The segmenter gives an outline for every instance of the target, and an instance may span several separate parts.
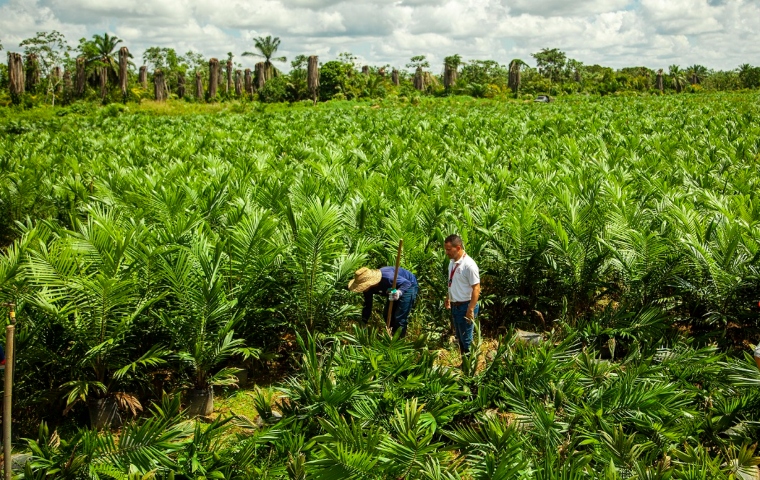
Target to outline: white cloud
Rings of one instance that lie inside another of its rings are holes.
[[[643,15],[660,33],[671,34],[699,34],[717,31],[723,28],[719,20],[723,7],[709,5],[707,0],[641,0],[641,10]]]
[[[0,4],[0,37],[4,46],[8,50],[13,50],[22,40],[33,36],[39,31],[48,31],[57,30],[73,41],[85,35],[87,31],[87,26],[79,24],[62,22],[49,7],[42,5],[36,0],[12,0],[4,4]]]
[[[252,37],[270,34],[282,38],[280,53],[287,56],[317,53],[323,61],[335,58],[339,52],[352,51],[365,63],[380,65],[388,63],[402,68],[412,55],[427,54],[435,71],[445,56],[457,53],[467,59],[493,59],[504,64],[516,56],[530,62],[530,54],[544,48],[558,48],[587,64],[597,63],[616,67],[644,65],[656,68],[701,63],[711,68],[734,68],[741,63],[760,64],[760,44],[755,40],[760,8],[758,0],[292,0],[229,0],[221,3],[201,0],[161,0],[155,3],[133,0],[0,0],[0,37],[7,50],[17,50],[18,43],[40,31],[58,30],[65,34],[73,46],[82,37],[105,32],[117,34],[138,58],[147,46],[171,46],[181,53],[191,49],[209,56],[223,57],[231,50],[246,67],[256,60],[240,57],[241,52],[252,49]]]
[[[581,16],[592,15],[622,9],[630,4],[631,0],[517,0],[504,0],[504,4],[508,6],[511,12],[515,14],[527,13],[533,15],[550,17],[561,16]]]

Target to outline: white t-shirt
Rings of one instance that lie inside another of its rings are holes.
[[[448,289],[449,298],[451,302],[463,302],[470,301],[472,297],[472,287],[480,283],[479,272],[479,268],[473,259],[465,253],[458,261],[450,260],[448,271],[448,276],[451,280]],[[452,270],[454,273],[452,277]]]

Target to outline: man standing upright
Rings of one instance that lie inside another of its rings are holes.
[[[448,292],[445,302],[445,307],[451,310],[452,322],[462,355],[468,353],[472,342],[474,321],[479,311],[478,302],[480,291],[480,285],[479,268],[473,259],[466,254],[461,237],[457,235],[449,235],[444,242],[445,253],[450,259],[448,270]]]

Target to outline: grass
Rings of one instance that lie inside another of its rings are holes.
[[[231,415],[244,416],[253,422],[259,416],[255,408],[252,393],[255,389],[255,386],[251,386],[242,389],[231,391],[225,395],[221,395],[214,399],[214,411],[211,418],[216,418],[220,416],[226,417]]]
[[[290,103],[265,103],[247,100],[227,100],[210,103],[173,99],[162,102],[146,99],[124,103],[114,102],[104,105],[95,100],[80,100],[68,105],[49,106],[36,99],[33,107],[9,106],[0,106],[0,121],[44,121],[72,115],[88,116],[93,114],[102,115],[107,117],[125,114],[137,114],[153,116],[169,116],[239,114],[278,112],[309,109],[332,110],[339,110],[369,108],[417,108],[427,109],[438,105],[453,105],[469,107],[505,105],[512,103],[530,103],[530,100],[517,100],[510,98],[480,99],[467,96],[434,97],[426,96],[414,97],[414,101],[406,97],[392,97],[379,99],[335,100],[319,103],[315,106],[308,100]]]

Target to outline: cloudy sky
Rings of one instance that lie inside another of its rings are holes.
[[[664,68],[675,63],[684,67],[697,63],[716,69],[732,69],[745,62],[760,66],[760,0],[270,0],[0,0],[0,41],[8,51],[18,50],[18,43],[40,31],[59,30],[75,46],[79,38],[105,32],[117,35],[138,59],[147,46],[174,47],[180,54],[190,50],[222,58],[231,50],[246,68],[256,60],[238,57],[243,51],[251,50],[253,37],[270,34],[282,38],[280,52],[288,58],[298,54],[318,54],[321,61],[335,59],[340,52],[353,52],[362,64],[404,66],[412,55],[426,55],[435,69],[445,56],[458,53],[466,60],[492,59],[504,64],[517,57],[534,65],[530,53],[556,46],[584,63],[616,67],[644,65],[653,68]]]

